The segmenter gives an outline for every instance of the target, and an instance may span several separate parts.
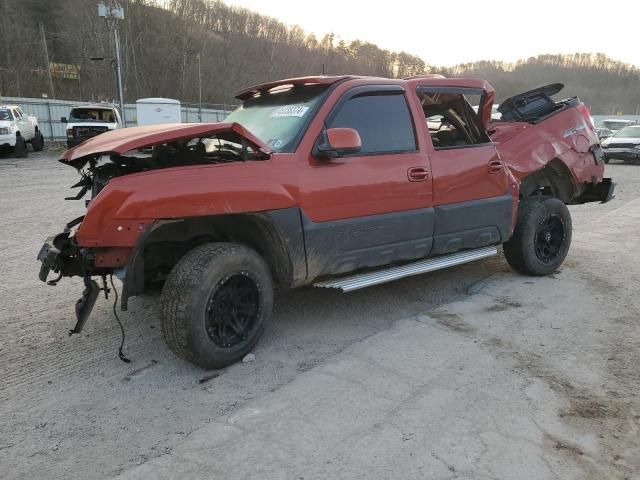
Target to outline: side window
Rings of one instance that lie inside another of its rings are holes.
[[[22,120],[22,116],[18,110],[19,109],[13,109],[13,115],[15,119],[16,120],[20,121]]]
[[[394,94],[380,94],[362,95],[351,98],[340,107],[336,115],[332,118],[327,126],[331,128],[349,127],[357,130],[361,138],[362,146],[359,154],[389,153],[397,153],[417,150],[413,124],[404,94],[394,92]]]
[[[421,103],[434,148],[438,150],[447,148],[466,147],[485,144],[491,141],[481,123],[479,117],[478,110],[482,100],[481,92],[471,92],[449,88],[443,90],[423,88],[419,88],[417,93]]]
[[[24,117],[25,116],[23,110],[22,112],[21,108],[17,107],[16,109],[17,111],[20,116],[20,117]]]

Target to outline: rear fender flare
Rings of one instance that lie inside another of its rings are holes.
[[[544,167],[521,179],[520,190],[521,197],[527,197],[542,189],[549,189],[554,197],[558,198],[565,203],[570,203],[579,192],[579,188],[575,184],[574,176],[564,162],[558,158],[556,158],[547,163]]]

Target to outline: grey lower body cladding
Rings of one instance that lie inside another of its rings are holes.
[[[322,277],[345,274],[358,270],[378,267],[502,243],[511,235],[513,200],[512,194],[500,196],[426,208],[316,223],[311,220],[301,211],[302,228],[304,236],[309,281]]]

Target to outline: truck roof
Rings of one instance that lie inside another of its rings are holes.
[[[332,76],[312,76],[284,79],[260,84],[240,90],[236,95],[237,99],[244,100],[278,87],[290,85],[330,85],[341,81],[357,82],[356,85],[377,84],[381,83],[401,85],[407,90],[413,90],[419,86],[452,87],[467,88],[484,91],[483,100],[483,113],[482,124],[487,127],[491,119],[491,108],[495,95],[495,90],[486,80],[470,78],[449,78],[436,74],[426,74],[402,79],[393,79],[378,77],[372,77],[348,75]]]
[[[116,108],[114,105],[104,104],[89,104],[87,105],[76,105],[72,106],[72,109],[93,109],[112,110]]]
[[[358,76],[352,75],[328,76],[311,76],[291,78],[285,79],[259,84],[243,89],[236,93],[235,97],[242,100],[260,93],[266,92],[277,87],[289,85],[316,85],[320,84],[329,85],[340,81],[351,80],[371,81],[371,83],[379,83],[382,79],[385,83],[398,84],[405,84],[410,86],[414,86],[418,84],[424,85],[465,87],[485,90],[489,93],[493,93],[494,89],[486,80],[470,78],[448,78],[438,74],[425,74],[401,79],[393,79],[381,77]]]

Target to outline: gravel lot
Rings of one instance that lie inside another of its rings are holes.
[[[57,163],[54,154],[44,152],[21,160],[0,156],[0,222],[4,228],[0,240],[0,251],[6,267],[0,289],[0,340],[0,470],[3,478],[87,479],[111,477],[148,460],[172,451],[189,433],[293,381],[302,374],[362,340],[390,329],[395,322],[468,297],[474,286],[490,277],[510,276],[510,270],[501,256],[484,261],[347,294],[311,288],[277,294],[273,319],[255,351],[256,362],[231,366],[219,378],[201,383],[207,373],[175,358],[163,343],[156,314],[154,297],[133,298],[129,311],[122,315],[127,335],[125,351],[133,363],[124,365],[117,357],[120,331],[111,313],[111,300],[100,299],[81,336],[68,337],[67,332],[74,324],[73,305],[82,291],[81,281],[64,279],[57,287],[48,287],[37,280],[38,265],[34,258],[46,235],[60,231],[65,222],[83,213],[82,203],[62,200],[78,177],[73,169]],[[610,164],[607,173],[618,182],[617,199],[609,204],[572,207],[576,237],[587,238],[590,225],[640,196],[640,167]],[[619,379],[622,389],[629,389],[638,379],[637,353]],[[612,276],[609,284],[615,288],[616,278]]]

